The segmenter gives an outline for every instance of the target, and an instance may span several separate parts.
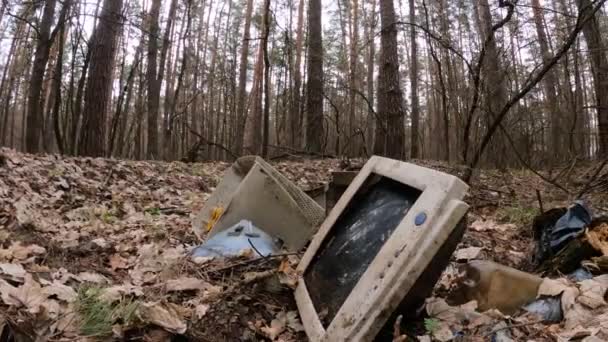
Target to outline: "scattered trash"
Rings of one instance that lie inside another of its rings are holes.
[[[459,280],[456,289],[450,294],[449,303],[452,305],[459,305],[473,300],[477,301],[480,311],[485,311],[491,309],[496,309],[505,314],[513,314],[524,305],[534,301],[537,297],[538,288],[542,282],[542,278],[531,274],[514,269],[494,262],[482,260],[473,260],[463,266],[463,277]]]
[[[493,329],[494,333],[492,335],[492,342],[510,342],[514,341],[506,323],[503,321],[495,325]]]
[[[284,243],[287,250],[292,251],[298,250],[305,246],[325,217],[323,208],[293,183],[261,158],[253,156],[240,157],[224,174],[224,177],[193,222],[193,227],[197,236],[202,239],[209,233],[212,238],[240,222],[243,218],[248,220],[271,236],[281,239]]]
[[[550,323],[554,323],[562,321],[563,317],[563,313],[561,307],[561,296],[541,296],[540,298],[524,306],[523,305],[523,309],[528,312],[536,315],[541,317],[544,322]]]
[[[249,255],[255,258],[262,257],[266,257],[277,253],[280,249],[270,235],[253,225],[252,221],[243,220],[234,226],[215,235],[198,247],[193,250],[192,254],[192,258],[205,257],[232,257],[236,256]]]
[[[537,252],[536,254],[537,262],[541,262],[561,251],[565,247],[567,243],[575,239],[579,236],[584,233],[585,228],[591,223],[592,217],[588,207],[581,201],[576,201],[573,205],[568,208],[565,213],[552,224],[550,219],[543,224],[537,223],[539,225],[535,229],[535,235],[537,238]],[[550,217],[563,210],[559,210],[542,216],[546,217]]]
[[[593,278],[593,274],[588,271],[587,269],[583,268],[578,268],[578,269],[568,275],[568,278],[573,281],[577,282],[585,280],[592,279]]]

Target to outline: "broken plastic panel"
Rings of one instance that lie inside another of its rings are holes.
[[[292,251],[300,249],[306,245],[325,216],[323,208],[270,165],[260,158],[252,156],[247,156],[238,159],[225,173],[222,180],[193,223],[193,228],[197,236],[202,239],[209,233],[212,237],[236,224],[243,219],[250,220],[253,224],[272,236],[281,239],[287,249]]]
[[[456,177],[415,165],[379,157],[372,157],[352,182],[321,226],[298,266],[300,277],[295,296],[306,332],[311,341],[372,341],[393,324],[397,313],[409,314],[415,311],[430,293],[464,232],[463,218],[469,206],[461,201],[469,187]]]
[[[254,226],[251,221],[243,220],[234,226],[215,235],[207,241],[192,251],[192,258],[201,257],[233,257],[248,254],[254,257],[266,257],[278,253],[279,248],[272,237],[260,229]]]

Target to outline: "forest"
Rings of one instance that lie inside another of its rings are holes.
[[[608,342],[608,0],[0,0],[0,342],[75,341],[373,341],[551,341]]]
[[[338,157],[366,157],[376,154],[401,159],[433,159],[476,166],[506,167],[551,165],[570,160],[599,158],[608,154],[608,33],[605,0],[497,0],[378,0],[273,0],[223,0],[45,0],[22,1],[2,0],[0,12],[0,144],[21,151],[145,160],[233,160],[239,155],[256,154],[266,157],[289,154]]]

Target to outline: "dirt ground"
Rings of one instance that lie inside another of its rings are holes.
[[[191,220],[213,191],[229,164],[220,162],[194,164],[28,155],[0,148],[0,331],[0,341],[140,340],[151,341],[216,341],[261,340],[294,341],[306,340],[292,296],[293,270],[298,263],[297,255],[253,260],[246,255],[230,260],[190,260],[189,253],[199,242],[191,228]],[[542,175],[565,189],[560,189],[527,170],[484,170],[477,175],[465,200],[471,207],[468,218],[469,227],[448,268],[435,288],[434,301],[447,296],[455,280],[458,266],[470,259],[489,260],[531,272],[534,243],[531,225],[541,203],[544,209],[570,205],[582,189],[587,189],[584,197],[595,215],[608,215],[608,168],[593,179],[598,163],[571,162],[555,169],[542,171]],[[522,316],[486,315],[487,319],[474,324],[431,316],[416,322],[404,322],[407,340],[477,340],[482,341],[497,337],[496,323],[508,324],[500,333],[508,331],[512,340],[565,341],[565,323],[547,324]],[[293,158],[271,163],[305,191],[317,188],[329,180],[331,172],[358,165],[363,161],[317,160]],[[463,169],[438,162],[412,161],[421,165],[458,175]],[[608,316],[608,306],[605,301],[593,310],[594,317]],[[454,334],[449,338],[439,333],[447,328]],[[608,328],[607,318],[594,326]],[[600,328],[586,336],[602,336]]]

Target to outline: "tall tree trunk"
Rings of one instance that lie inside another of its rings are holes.
[[[304,36],[304,6],[305,0],[300,0],[298,7],[298,20],[296,32],[297,34],[295,50],[295,61],[293,73],[294,80],[293,95],[293,102],[290,111],[290,117],[289,122],[291,133],[291,146],[298,149],[301,145],[302,129],[302,114],[301,110],[302,106],[301,81],[302,76],[300,71],[301,65]]]
[[[9,100],[12,89],[10,85],[13,81],[11,77],[8,77],[9,80],[7,84],[7,77],[9,74],[9,70],[13,69],[15,53],[20,41],[15,34],[12,40],[9,52],[6,57],[6,61],[3,68],[2,77],[0,83],[0,100],[4,100],[0,104],[0,145],[5,145],[6,141],[8,125],[8,120],[9,112],[4,108],[8,108]],[[22,27],[18,27],[15,33],[20,33]],[[6,97],[2,98],[6,91]]]
[[[507,91],[503,66],[500,59],[499,51],[492,27],[492,17],[488,0],[476,0],[476,10],[478,14],[479,27],[482,35],[482,41],[487,41],[486,56],[483,67],[485,78],[484,84],[485,98],[487,105],[487,110],[488,114],[483,116],[487,124],[491,123],[503,107],[507,100]],[[506,143],[506,139],[500,130],[491,138],[489,159],[493,164],[499,168],[506,168],[508,160],[508,151]],[[506,121],[502,124],[508,128]]]
[[[396,20],[393,0],[380,0],[381,29],[381,49],[379,61],[378,90],[378,115],[381,120],[377,128],[374,152],[391,158],[400,159],[404,158],[405,142],[404,130],[405,120],[405,112],[403,106],[403,99],[402,92],[400,88],[398,51],[397,42],[397,29],[395,24]]]
[[[323,54],[322,31],[322,7],[321,0],[309,0],[308,17],[308,64],[307,68],[308,72],[306,115],[307,119],[306,136],[307,137],[306,144],[307,150],[317,153],[322,152],[323,122]]]
[[[608,157],[608,62],[606,48],[608,47],[602,39],[599,18],[602,12],[598,11],[594,17],[587,21],[583,29],[583,33],[588,47],[590,56],[593,80],[596,98],[598,128],[599,138],[599,148],[598,155],[604,158]],[[590,0],[578,0],[577,2],[579,9],[582,13],[589,13],[593,7]]]
[[[32,153],[38,152],[40,148],[40,140],[42,136],[42,128],[43,122],[42,109],[43,105],[42,96],[43,81],[46,68],[52,43],[51,39],[51,28],[54,18],[56,4],[56,0],[47,0],[45,5],[40,25],[38,31],[36,47],[32,69],[29,82],[27,120],[26,141],[26,151]]]
[[[87,52],[84,60],[80,77],[77,84],[77,89],[75,99],[72,125],[70,133],[71,142],[70,152],[75,155],[80,147],[79,144],[80,140],[79,138],[82,134],[82,128],[79,127],[82,115],[82,108],[86,82],[90,64],[93,48],[92,48],[95,37],[95,29],[87,43]],[[101,0],[97,0],[93,25],[93,27],[97,27],[98,16],[101,5]],[[79,135],[79,128],[80,128],[81,131]]]
[[[189,36],[192,21],[191,8],[192,2],[191,0],[187,0],[186,26],[185,31],[182,35],[183,45],[181,69],[178,78],[176,88],[173,94],[173,98],[171,102],[171,107],[167,114],[168,126],[166,131],[165,129],[164,148],[165,146],[164,156],[166,160],[171,160],[176,151],[172,151],[170,142],[172,137],[173,129],[173,123],[175,115],[176,107],[184,80],[184,74],[188,67],[189,60],[188,58],[190,51],[186,43]]]
[[[270,131],[269,127],[270,109],[271,104],[270,97],[270,59],[268,51],[268,42],[270,31],[270,0],[265,0],[263,17],[264,33],[263,39],[264,65],[264,104],[263,127],[262,157],[267,158],[268,154],[268,148]]]
[[[143,36],[136,50],[134,58],[124,86],[121,90],[117,101],[116,112],[112,120],[109,147],[107,152],[110,157],[115,151],[115,147],[117,143],[121,147],[124,143],[124,138],[127,122],[127,116],[133,90],[134,79],[138,70],[143,48]],[[120,147],[116,153],[120,155]]]
[[[53,91],[55,96],[52,112],[52,120],[55,139],[58,150],[62,155],[65,152],[63,134],[60,129],[61,125],[60,115],[61,101],[61,82],[63,71],[63,61],[65,37],[65,25],[61,22],[60,22],[59,40],[58,49],[58,53],[53,81]],[[46,128],[50,130],[50,127]]]
[[[354,156],[357,151],[357,146],[355,138],[356,114],[356,91],[359,91],[357,82],[358,76],[358,41],[359,11],[358,0],[352,0],[351,5],[352,12],[350,48],[350,57],[349,59],[350,65],[349,84],[350,82],[349,101],[349,115],[348,119],[349,131],[348,133],[349,137],[349,147],[347,152],[350,157]]]
[[[237,116],[236,151],[238,154],[242,154],[243,140],[243,132],[245,128],[245,123],[247,112],[247,106],[246,108],[247,99],[246,90],[249,52],[250,30],[252,16],[253,0],[247,0],[245,15],[244,29],[239,68],[239,78],[237,98]]]
[[[249,100],[249,106],[252,112],[246,116],[244,137],[245,141],[243,153],[252,154],[256,155],[261,153],[262,133],[262,115],[263,77],[264,68],[263,67],[263,44],[259,44],[257,54],[251,93]]]
[[[367,76],[367,86],[368,114],[366,126],[367,145],[366,150],[370,151],[373,149],[374,125],[375,120],[374,111],[374,82],[375,60],[376,48],[375,39],[376,17],[376,0],[369,0],[372,4],[372,8],[369,14],[369,24],[368,33],[366,36],[368,40]]]
[[[410,37],[411,59],[410,72],[411,94],[411,102],[412,106],[411,111],[411,141],[410,145],[411,151],[411,158],[419,158],[419,118],[420,114],[418,94],[418,57],[415,26],[410,24]],[[415,6],[415,0],[409,0],[409,5],[410,23],[416,23]]]
[[[157,66],[158,52],[158,39],[160,34],[159,21],[161,0],[153,0],[150,8],[150,12],[148,16],[148,25],[149,23],[148,35],[147,72],[146,71],[148,97],[147,102],[148,121],[147,134],[148,134],[147,155],[148,159],[155,159],[159,157],[158,125],[159,117],[160,93],[160,82],[158,82]]]
[[[78,154],[90,156],[104,156],[106,144],[106,119],[112,92],[113,68],[116,49],[117,35],[120,31],[121,20],[122,0],[104,0],[104,4],[100,19],[93,36],[90,70],[87,82],[85,93],[83,133],[81,143],[82,150]]]
[[[549,119],[551,131],[550,136],[550,143],[547,149],[552,152],[549,155],[558,161],[563,157],[562,153],[566,150],[566,145],[562,142],[566,141],[565,136],[561,133],[566,131],[561,128],[563,123],[560,120],[560,112],[557,94],[557,82],[555,70],[551,70],[544,76],[543,83],[544,92],[546,97],[545,102],[547,113]],[[535,26],[538,38],[544,65],[550,62],[552,55],[549,49],[548,39],[545,30],[543,9],[541,8],[539,0],[532,0],[533,11]]]

